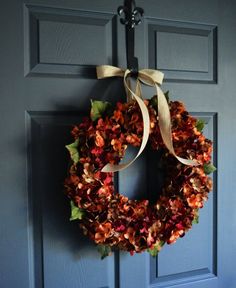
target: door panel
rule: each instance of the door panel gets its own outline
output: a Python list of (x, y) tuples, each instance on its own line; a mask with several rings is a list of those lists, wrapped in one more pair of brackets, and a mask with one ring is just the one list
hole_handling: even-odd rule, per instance
[(117, 56), (116, 53), (117, 44), (116, 40), (117, 30), (116, 15), (109, 13), (98, 13), (94, 11), (84, 11), (69, 9), (54, 8), (27, 4), (24, 7), (24, 17), (25, 25), (24, 29), (26, 53), (25, 58), (25, 75), (46, 74), (59, 75), (63, 77), (70, 75), (70, 77), (74, 76), (91, 77), (95, 78), (95, 74), (94, 65), (101, 65), (104, 63), (115, 65)]
[(202, 82), (215, 83), (217, 75), (216, 59), (217, 45), (216, 39), (217, 33), (217, 29), (215, 25), (209, 25), (184, 22), (179, 21), (159, 20), (150, 18), (146, 18), (146, 33), (148, 36), (147, 46), (148, 52), (148, 59), (149, 67), (155, 69), (159, 69), (165, 73), (165, 80), (175, 82), (181, 81), (188, 82)]
[[(30, 219), (32, 219), (30, 226), (31, 231), (30, 236), (30, 243), (32, 251), (31, 262), (34, 267), (34, 277), (30, 280), (38, 287), (114, 287), (115, 275), (115, 259), (114, 255), (102, 261), (97, 256), (98, 251), (83, 237), (75, 223), (68, 224), (68, 220), (70, 216), (70, 210), (65, 200), (65, 195), (60, 193), (63, 183), (67, 166), (66, 160), (68, 156), (63, 146), (67, 144), (70, 139), (69, 131), (71, 126), (81, 121), (84, 115), (79, 112), (48, 112), (27, 112), (26, 118), (27, 124), (28, 140), (31, 148), (28, 155), (30, 164), (29, 171), (31, 180), (29, 190), (30, 194), (31, 212)], [(58, 143), (63, 143), (63, 145), (58, 145)]]
[[(138, 254), (131, 257), (127, 252), (116, 253), (102, 261), (95, 246), (83, 236), (77, 224), (69, 222), (70, 210), (69, 203), (63, 193), (63, 182), (66, 175), (68, 156), (64, 146), (71, 142), (70, 132), (71, 126), (79, 122), (89, 112), (90, 98), (115, 102), (120, 100), (126, 101), (121, 79), (96, 80), (94, 67), (102, 63), (126, 67), (124, 27), (120, 23), (115, 11), (123, 0), (104, 0), (98, 1), (86, 0), (69, 1), (37, 0), (23, 1), (14, 0), (2, 4), (0, 23), (1, 38), (0, 50), (0, 86), (1, 96), (0, 113), (1, 117), (0, 126), (1, 135), (0, 150), (0, 188), (2, 199), (0, 203), (1, 228), (0, 239), (0, 287), (50, 288), (59, 287), (99, 288), (106, 287), (123, 288), (146, 287), (231, 288), (236, 287), (236, 278), (232, 263), (236, 253), (234, 241), (236, 234), (235, 190), (233, 154), (236, 138), (232, 131), (235, 124), (234, 109), (236, 102), (234, 95), (236, 66), (235, 54), (236, 6), (233, 0), (219, 1), (215, 0), (203, 1), (179, 0), (178, 5), (169, 0), (137, 0), (136, 4), (145, 9), (145, 16), (141, 25), (136, 28), (136, 54), (139, 59), (140, 68), (147, 67), (162, 70), (165, 74), (164, 91), (169, 89), (171, 99), (185, 102), (188, 110), (195, 116), (204, 120), (207, 124), (204, 132), (206, 136), (214, 141), (213, 161), (219, 170), (213, 175), (214, 189), (200, 215), (200, 223), (175, 244), (170, 246), (166, 245), (156, 258), (150, 257), (148, 253)], [(158, 176), (158, 155), (147, 148), (145, 152), (132, 166), (117, 175), (117, 190), (133, 199), (147, 198), (155, 199), (155, 183)], [(152, 97), (154, 90), (144, 87), (144, 97)]]

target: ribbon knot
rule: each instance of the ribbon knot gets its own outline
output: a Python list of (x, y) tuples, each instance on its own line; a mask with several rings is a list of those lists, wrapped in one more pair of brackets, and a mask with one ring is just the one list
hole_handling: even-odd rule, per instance
[[(197, 166), (198, 162), (194, 160), (189, 159), (185, 159), (181, 157), (177, 156), (174, 150), (172, 139), (171, 124), (171, 118), (168, 103), (164, 94), (159, 86), (161, 85), (164, 77), (163, 73), (157, 70), (149, 69), (143, 69), (138, 71), (137, 78), (137, 88), (142, 83), (148, 86), (154, 87), (156, 91), (157, 99), (158, 123), (163, 141), (165, 145), (171, 154), (175, 157), (182, 163), (186, 165)], [(113, 172), (120, 171), (127, 168), (129, 166), (138, 158), (143, 151), (148, 141), (150, 130), (150, 121), (148, 109), (139, 94), (137, 96), (137, 92), (133, 92), (127, 82), (128, 77), (131, 76), (131, 71), (128, 69), (124, 70), (120, 68), (108, 65), (102, 65), (96, 67), (97, 73), (97, 78), (100, 79), (112, 77), (123, 77), (124, 85), (127, 90), (134, 98), (137, 102), (140, 108), (143, 120), (143, 135), (141, 144), (138, 152), (134, 159), (125, 164), (114, 165), (109, 163), (103, 167), (102, 172)]]

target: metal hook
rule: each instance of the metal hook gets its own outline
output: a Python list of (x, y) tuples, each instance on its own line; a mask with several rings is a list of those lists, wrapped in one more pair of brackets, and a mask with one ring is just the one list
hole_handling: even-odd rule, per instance
[(118, 7), (118, 15), (120, 16), (125, 15), (123, 16), (125, 17), (120, 19), (121, 24), (125, 25), (126, 27), (126, 48), (127, 64), (127, 68), (131, 70), (131, 76), (136, 77), (138, 76), (138, 69), (139, 71), (138, 63), (138, 59), (134, 54), (134, 46), (135, 42), (134, 31), (135, 26), (139, 25), (141, 23), (141, 19), (144, 13), (143, 9), (139, 7), (136, 7), (135, 1), (133, 0), (124, 0), (124, 5)]

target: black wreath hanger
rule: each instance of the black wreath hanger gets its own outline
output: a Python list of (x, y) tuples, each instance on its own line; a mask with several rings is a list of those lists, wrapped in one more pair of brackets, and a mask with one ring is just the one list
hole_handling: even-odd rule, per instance
[(118, 7), (118, 12), (119, 16), (123, 15), (124, 13), (124, 18), (120, 19), (121, 24), (125, 25), (126, 31), (126, 47), (127, 67), (130, 71), (131, 69), (131, 76), (136, 77), (137, 77), (139, 68), (138, 62), (138, 58), (134, 56), (135, 35), (134, 33), (135, 31), (135, 26), (139, 25), (141, 23), (141, 19), (140, 19), (143, 15), (144, 14), (144, 10), (140, 7), (136, 7), (136, 4), (134, 0), (124, 0), (124, 5)]

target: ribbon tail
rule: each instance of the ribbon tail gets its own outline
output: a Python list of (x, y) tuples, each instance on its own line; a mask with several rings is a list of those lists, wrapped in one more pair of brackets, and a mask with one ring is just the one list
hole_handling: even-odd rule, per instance
[(129, 72), (128, 71), (125, 73), (124, 80), (124, 84), (126, 88), (130, 92), (137, 102), (141, 110), (141, 112), (143, 120), (143, 135), (141, 144), (139, 150), (137, 154), (132, 160), (125, 164), (114, 165), (109, 163), (103, 167), (102, 172), (115, 172), (123, 170), (130, 166), (140, 155), (143, 151), (148, 141), (150, 130), (150, 121), (148, 109), (142, 99), (135, 94), (129, 87), (126, 80), (127, 76)]
[(166, 98), (164, 94), (157, 84), (155, 82), (155, 85), (157, 93), (158, 113), (159, 121), (158, 121), (161, 134), (164, 143), (168, 149), (170, 153), (178, 159), (178, 161), (185, 165), (196, 166), (200, 165), (199, 164), (196, 160), (187, 159), (177, 156), (174, 150), (172, 139), (171, 126), (171, 118), (168, 104)]

